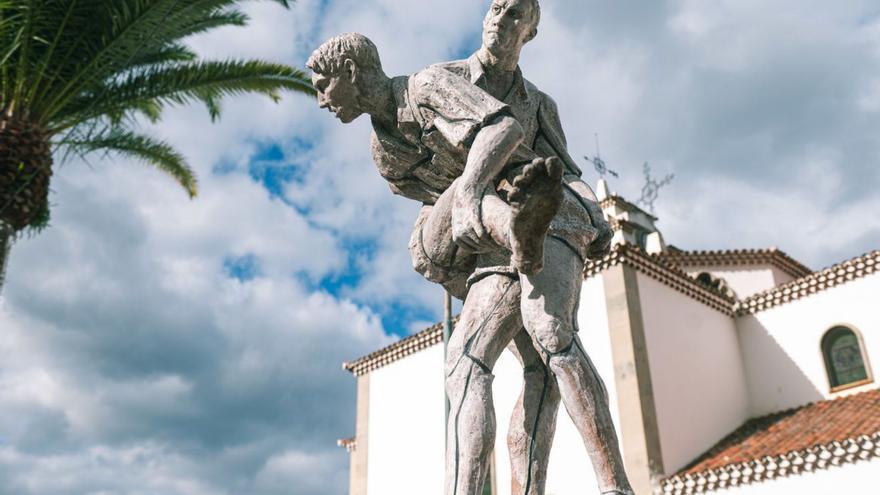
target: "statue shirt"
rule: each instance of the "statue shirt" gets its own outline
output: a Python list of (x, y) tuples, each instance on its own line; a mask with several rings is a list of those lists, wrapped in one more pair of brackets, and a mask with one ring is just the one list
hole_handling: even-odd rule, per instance
[[(512, 165), (526, 163), (537, 157), (557, 156), (564, 162), (568, 177), (579, 178), (582, 172), (569, 154), (555, 102), (523, 77), (521, 71), (517, 68), (513, 85), (502, 103), (483, 89), (485, 78), (482, 64), (475, 54), (468, 59), (434, 65), (413, 75), (394, 78), (392, 83), (398, 118), (397, 129), (389, 131), (373, 120), (372, 151), (375, 164), (395, 194), (432, 205), (452, 182), (462, 174), (473, 139), (482, 127), (501, 115), (512, 115), (523, 128), (526, 137), (511, 159)], [(595, 198), (588, 186), (581, 194), (594, 202)]]
[[(557, 106), (552, 98), (522, 76), (521, 68), (517, 67), (512, 85), (502, 102), (509, 107), (513, 115), (523, 128), (525, 135), (523, 143), (517, 151), (512, 161), (529, 161), (534, 157), (558, 157), (565, 165), (564, 185), (566, 189), (562, 206), (550, 226), (549, 235), (567, 244), (585, 261), (588, 257), (589, 247), (598, 233), (596, 228), (609, 229), (593, 190), (581, 179), (582, 171), (569, 153)], [(486, 70), (476, 53), (466, 59), (443, 63), (432, 66), (452, 72), (470, 81), (472, 85), (487, 90)]]
[(386, 129), (374, 119), (371, 145), (374, 162), (394, 193), (432, 205), (464, 170), (471, 144), (481, 128), (502, 115), (513, 115), (511, 109), (465, 79), (440, 68), (430, 67), (411, 76), (395, 77), (392, 81), (393, 94), (397, 108), (397, 127), (392, 130)]
[(398, 119), (396, 129), (389, 130), (373, 119), (372, 150), (374, 162), (394, 193), (432, 206), (447, 188), (463, 173), (471, 144), (481, 128), (504, 114), (514, 117), (524, 129), (524, 142), (517, 149), (505, 170), (514, 174), (518, 167), (538, 157), (559, 157), (565, 165), (565, 200), (550, 229), (550, 235), (564, 241), (584, 260), (597, 232), (594, 226), (605, 222), (591, 188), (580, 179), (581, 171), (569, 154), (555, 102), (525, 79), (517, 67), (513, 85), (502, 103), (479, 86), (484, 83), (484, 68), (475, 54), (468, 59), (431, 66), (413, 75), (394, 78), (392, 84)]

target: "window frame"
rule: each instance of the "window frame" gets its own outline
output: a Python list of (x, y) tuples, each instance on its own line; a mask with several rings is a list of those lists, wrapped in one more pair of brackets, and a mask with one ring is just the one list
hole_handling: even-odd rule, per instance
[[(834, 394), (874, 383), (873, 373), (867, 353), (863, 337), (861, 332), (851, 324), (842, 323), (830, 326), (822, 335), (820, 342), (820, 352), (825, 370), (826, 379), (829, 387), (830, 393)], [(849, 331), (856, 337), (866, 376), (865, 379), (860, 380), (841, 385), (834, 385), (834, 380), (832, 376), (832, 366), (830, 360), (830, 355), (826, 350), (826, 343), (831, 333), (838, 329), (843, 329)]]

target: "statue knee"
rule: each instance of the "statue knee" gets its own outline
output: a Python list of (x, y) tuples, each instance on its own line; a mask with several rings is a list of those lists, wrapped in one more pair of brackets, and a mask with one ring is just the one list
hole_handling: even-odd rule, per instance
[(412, 265), (415, 271), (422, 275), (430, 281), (437, 283), (442, 283), (447, 277), (446, 270), (435, 264), (425, 249), (421, 239), (422, 227), (418, 225), (413, 233), (408, 247), (411, 257)]
[(487, 385), (490, 389), (495, 376), (489, 368), (482, 362), (466, 354), (453, 360), (448, 360), (446, 364), (446, 370), (445, 387), (448, 395), (452, 397), (469, 388), (474, 389), (484, 389)]
[(410, 240), (409, 247), (412, 265), (415, 271), (431, 282), (442, 285), (451, 295), (462, 300), (466, 297), (468, 276), (472, 273), (476, 260), (476, 256), (455, 256), (455, 252), (450, 250), (439, 252), (426, 248), (422, 238), (422, 227), (417, 225)]
[(550, 356), (566, 353), (573, 347), (574, 341), (574, 330), (571, 324), (557, 318), (551, 317), (535, 324), (533, 329), (533, 337), (543, 351)]

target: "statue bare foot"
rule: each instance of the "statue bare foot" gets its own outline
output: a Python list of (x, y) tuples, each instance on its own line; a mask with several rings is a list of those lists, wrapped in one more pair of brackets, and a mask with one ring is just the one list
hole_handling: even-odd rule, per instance
[(544, 259), (544, 240), (552, 220), (558, 211), (563, 199), (563, 187), (562, 183), (563, 165), (557, 157), (547, 159), (537, 158), (527, 165), (523, 169), (512, 181), (512, 188), (507, 195), (508, 201), (513, 210), (513, 214), (510, 228), (510, 237), (513, 266), (521, 273), (528, 275), (536, 274), (542, 270)]

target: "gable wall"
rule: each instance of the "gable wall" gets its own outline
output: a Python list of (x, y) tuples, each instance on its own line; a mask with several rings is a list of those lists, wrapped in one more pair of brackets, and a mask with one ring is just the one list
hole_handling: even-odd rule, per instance
[(443, 380), (443, 345), (435, 345), (386, 366), (370, 372), (369, 435), (367, 471), (367, 495), (408, 495), (414, 493), (429, 495), (443, 495), (443, 486), (445, 442), (444, 437), (445, 398)]
[[(738, 318), (737, 323), (747, 371), (752, 416), (759, 416), (838, 396), (831, 393), (820, 346), (823, 335), (834, 326), (843, 324), (851, 326), (861, 333), (868, 357), (869, 367), (880, 365), (880, 274), (874, 274), (764, 311)], [(876, 387), (876, 383), (845, 392), (850, 393)]]
[(733, 318), (711, 308), (655, 280), (640, 273), (638, 280), (665, 474), (674, 473), (689, 463), (748, 419), (749, 397), (741, 352)]
[(742, 265), (740, 266), (695, 266), (682, 268), (689, 274), (696, 275), (702, 272), (708, 272), (717, 277), (724, 278), (740, 299), (771, 289), (793, 280), (791, 276), (771, 265)]

